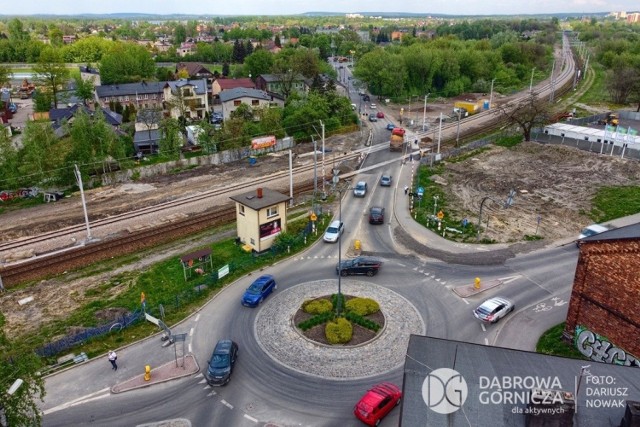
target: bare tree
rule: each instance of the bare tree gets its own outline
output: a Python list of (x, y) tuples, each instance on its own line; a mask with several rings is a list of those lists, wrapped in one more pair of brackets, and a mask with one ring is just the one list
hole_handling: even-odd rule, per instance
[(538, 94), (534, 92), (524, 98), (522, 98), (515, 102), (511, 102), (499, 107), (495, 112), (504, 118), (512, 125), (518, 126), (523, 134), (524, 140), (529, 141), (533, 127), (541, 126), (549, 122), (551, 110), (550, 104), (545, 101), (538, 98)]
[(607, 71), (606, 87), (611, 97), (611, 101), (617, 104), (626, 104), (629, 98), (633, 93), (634, 89), (640, 82), (640, 73), (635, 69), (631, 67), (620, 67)]

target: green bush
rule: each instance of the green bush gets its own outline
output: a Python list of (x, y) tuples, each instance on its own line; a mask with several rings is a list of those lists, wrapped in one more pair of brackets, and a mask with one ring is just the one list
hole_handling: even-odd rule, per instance
[(326, 313), (320, 314), (298, 324), (298, 326), (301, 330), (305, 331), (315, 326), (322, 324), (331, 320), (335, 317), (333, 312), (328, 312)]
[(344, 294), (340, 293), (342, 294), (332, 294), (331, 297), (331, 301), (333, 305), (333, 307), (340, 307), (343, 311), (345, 307), (345, 301)]
[(302, 309), (305, 313), (316, 315), (331, 312), (333, 309), (333, 305), (330, 300), (324, 299), (316, 299), (310, 300), (305, 301), (302, 305)]
[(352, 312), (361, 316), (366, 316), (378, 312), (380, 309), (379, 304), (375, 300), (368, 298), (354, 298), (347, 301), (345, 308), (347, 312)]
[(353, 332), (353, 328), (350, 322), (346, 319), (341, 317), (332, 322), (328, 322), (325, 328), (325, 333), (327, 340), (330, 344), (346, 344), (351, 340)]
[(353, 312), (348, 312), (345, 317), (350, 321), (363, 327), (376, 332), (380, 329), (381, 326), (375, 322), (371, 320), (357, 314)]

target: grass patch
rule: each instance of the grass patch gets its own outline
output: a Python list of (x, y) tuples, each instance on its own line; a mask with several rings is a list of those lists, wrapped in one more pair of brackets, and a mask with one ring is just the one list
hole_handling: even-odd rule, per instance
[(536, 346), (536, 352), (544, 354), (572, 358), (577, 359), (588, 360), (585, 356), (580, 353), (574, 346), (566, 343), (562, 338), (562, 334), (566, 324), (564, 322), (551, 328), (542, 334)]
[(603, 187), (598, 189), (592, 201), (592, 208), (589, 216), (598, 223), (635, 214), (640, 212), (640, 187), (634, 186), (624, 186), (620, 187)]
[(494, 142), (495, 145), (503, 147), (510, 148), (515, 146), (521, 143), (523, 139), (522, 135), (518, 134), (517, 135), (505, 136), (498, 136)]

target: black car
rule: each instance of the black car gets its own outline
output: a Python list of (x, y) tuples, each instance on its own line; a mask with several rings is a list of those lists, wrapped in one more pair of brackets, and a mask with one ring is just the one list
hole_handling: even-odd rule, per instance
[(229, 339), (224, 339), (217, 342), (211, 357), (208, 363), (208, 367), (205, 376), (209, 385), (214, 386), (221, 386), (227, 384), (230, 380), (231, 374), (238, 355), (238, 345), (233, 341)]
[(363, 98), (362, 98), (364, 102), (369, 102), (370, 100), (370, 99), (369, 95), (365, 95), (367, 94), (363, 95)]
[(381, 207), (375, 207), (375, 206), (370, 208), (369, 219), (369, 223), (372, 224), (384, 224), (384, 215), (385, 209)]
[(370, 277), (377, 274), (382, 265), (382, 261), (373, 258), (365, 257), (357, 257), (352, 259), (343, 261), (336, 266), (336, 272), (342, 276), (353, 275), (366, 275)]

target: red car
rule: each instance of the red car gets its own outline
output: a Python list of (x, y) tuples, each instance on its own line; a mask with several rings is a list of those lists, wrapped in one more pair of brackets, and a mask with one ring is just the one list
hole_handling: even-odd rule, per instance
[(401, 401), (402, 393), (399, 387), (391, 383), (383, 382), (368, 390), (367, 392), (354, 407), (354, 415), (366, 424), (370, 426), (377, 426), (380, 422), (395, 406), (399, 405)]
[(384, 113), (380, 111), (378, 111), (377, 114), (377, 118), (384, 118)]

